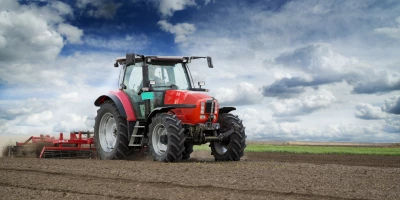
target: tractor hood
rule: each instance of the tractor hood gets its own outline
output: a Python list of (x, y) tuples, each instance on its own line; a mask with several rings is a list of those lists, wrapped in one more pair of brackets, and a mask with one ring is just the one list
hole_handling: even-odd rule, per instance
[(164, 103), (166, 105), (179, 104), (188, 105), (195, 105), (197, 104), (199, 100), (203, 99), (204, 100), (210, 100), (213, 98), (212, 97), (205, 93), (185, 90), (167, 90), (165, 94)]
[(164, 105), (167, 106), (176, 107), (171, 111), (174, 112), (179, 119), (183, 121), (183, 123), (191, 124), (206, 123), (212, 115), (213, 117), (212, 123), (216, 123), (218, 118), (218, 109), (219, 111), (218, 101), (207, 94), (202, 92), (182, 90), (167, 90), (165, 94)]

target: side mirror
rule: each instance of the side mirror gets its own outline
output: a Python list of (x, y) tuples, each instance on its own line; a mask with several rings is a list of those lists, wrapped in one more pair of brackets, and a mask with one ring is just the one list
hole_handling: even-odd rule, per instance
[(201, 89), (201, 86), (204, 86), (205, 85), (205, 81), (200, 81), (199, 80), (198, 85)]
[(114, 65), (115, 69), (116, 68), (119, 66), (117, 61)]
[(131, 54), (126, 54), (126, 66), (133, 65), (135, 64), (135, 54), (133, 53), (129, 53)]
[(211, 57), (208, 56), (207, 59), (207, 61), (209, 68), (213, 68), (213, 65)]

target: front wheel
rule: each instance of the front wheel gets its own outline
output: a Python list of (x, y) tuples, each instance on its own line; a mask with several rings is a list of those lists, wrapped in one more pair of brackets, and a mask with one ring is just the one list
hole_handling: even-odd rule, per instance
[(182, 127), (181, 122), (176, 116), (168, 113), (162, 113), (156, 115), (152, 120), (149, 126), (149, 132), (148, 134), (150, 151), (155, 161), (168, 162), (176, 162), (182, 160), (182, 154), (185, 149), (184, 144), (185, 141), (184, 130)]
[(105, 160), (120, 159), (125, 159), (130, 151), (128, 146), (129, 142), (128, 137), (127, 122), (125, 118), (121, 116), (115, 104), (111, 101), (107, 101), (101, 105), (97, 112), (97, 115), (95, 121), (94, 135), (97, 154), (100, 158)]
[(190, 155), (193, 151), (193, 143), (191, 142), (185, 141), (184, 145), (185, 149), (182, 154), (182, 160), (189, 160), (190, 156)]
[(245, 129), (241, 121), (238, 117), (233, 115), (229, 113), (223, 113), (219, 115), (218, 122), (220, 124), (220, 128), (221, 132), (226, 132), (234, 128), (234, 132), (230, 135), (228, 139), (221, 142), (211, 142), (210, 145), (212, 153), (211, 153), (214, 157), (216, 161), (239, 161), (244, 154), (244, 150), (246, 146), (245, 141), (246, 137), (245, 133)]

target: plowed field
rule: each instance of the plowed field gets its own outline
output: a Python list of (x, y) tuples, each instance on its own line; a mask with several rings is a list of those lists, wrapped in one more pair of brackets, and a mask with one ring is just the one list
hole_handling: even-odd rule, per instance
[(241, 162), (216, 162), (205, 152), (194, 152), (193, 158), (187, 162), (175, 163), (164, 163), (154, 162), (149, 159), (143, 159), (139, 161), (104, 161), (100, 160), (13, 158), (0, 158), (0, 199), (147, 199), (400, 199), (400, 157), (396, 156), (313, 155), (309, 154), (265, 153), (246, 153)]

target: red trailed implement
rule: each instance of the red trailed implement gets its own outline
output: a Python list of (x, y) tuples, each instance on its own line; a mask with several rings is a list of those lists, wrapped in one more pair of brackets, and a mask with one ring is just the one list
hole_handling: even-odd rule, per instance
[(16, 146), (9, 148), (9, 156), (22, 157), (28, 157), (51, 158), (94, 158), (96, 150), (93, 146), (95, 140), (89, 136), (93, 134), (92, 132), (70, 132), (70, 139), (65, 139), (62, 132), (57, 140), (56, 138), (48, 135), (41, 135), (38, 137), (33, 136), (24, 142), (17, 142)]

